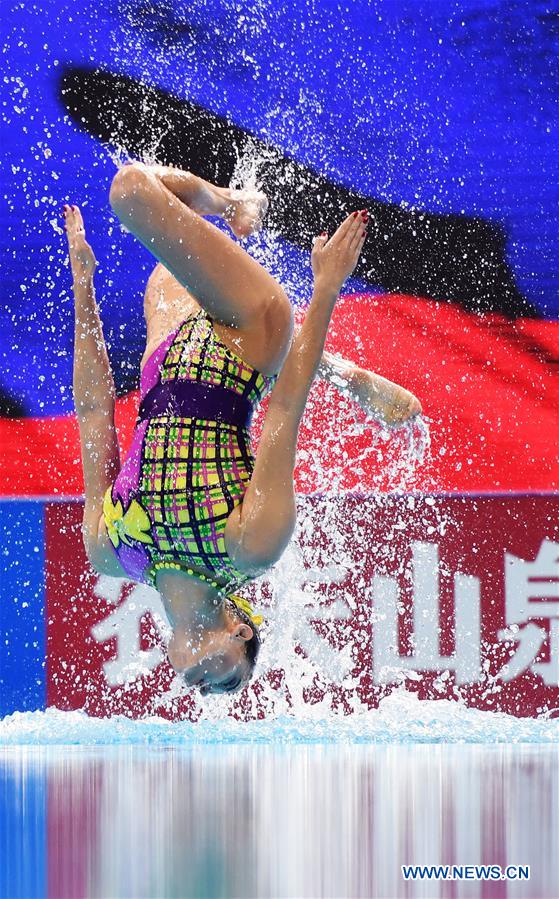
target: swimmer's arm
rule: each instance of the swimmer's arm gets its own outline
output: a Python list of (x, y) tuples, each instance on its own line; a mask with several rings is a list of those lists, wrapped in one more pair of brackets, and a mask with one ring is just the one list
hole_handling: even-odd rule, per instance
[(100, 573), (123, 576), (123, 572), (110, 545), (102, 514), (103, 499), (107, 488), (112, 484), (120, 469), (120, 453), (114, 417), (115, 411), (115, 390), (91, 274), (87, 277), (75, 278), (73, 287), (75, 302), (75, 339), (73, 381), (74, 400), (79, 429), (85, 493), (85, 502), (82, 533), (87, 556), (93, 567)]
[(296, 503), (293, 477), (299, 421), (298, 415), (286, 414), (285, 410), (271, 402), (266, 415), (253, 473), (242, 503), (236, 507), (229, 516), (225, 531), (226, 550), (238, 569), (256, 577), (279, 560), (290, 540), (296, 523)]
[(272, 394), (270, 404), (282, 408), (299, 423), (306, 404), (309, 392), (322, 360), (327, 333), (334, 307), (344, 283), (356, 266), (366, 235), (366, 227), (361, 217), (356, 213), (349, 214), (329, 240), (325, 232), (315, 240), (311, 256), (314, 284), (313, 295), (302, 326), (294, 338), (286, 360), (282, 368)]
[(312, 299), (302, 326), (293, 339), (292, 344), (270, 398), (270, 409), (274, 405), (292, 415), (299, 421), (302, 417), (313, 381), (317, 374), (321, 361), (329, 325), (334, 307), (339, 295), (339, 287), (331, 286), (326, 282), (315, 282)]
[(228, 519), (225, 534), (227, 551), (239, 569), (252, 574), (257, 574), (274, 564), (281, 556), (288, 544), (294, 529), (296, 520), (296, 506), (293, 477), (299, 426), (310, 390), (321, 359), (329, 323), (338, 294), (338, 290), (320, 282), (315, 287), (312, 300), (302, 327), (295, 337), (271, 396), (258, 449), (253, 473), (242, 503), (233, 510)]
[[(103, 514), (97, 521), (97, 515), (93, 517), (91, 530), (90, 534), (86, 532), (86, 521), (84, 516), (84, 525), (82, 530), (88, 559), (94, 570), (99, 574), (104, 574), (120, 578), (128, 579), (129, 577), (122, 567), (116, 555), (111, 542), (109, 538)], [(97, 525), (97, 533), (94, 532)]]
[(118, 576), (124, 575), (109, 543), (102, 513), (103, 498), (106, 490), (116, 477), (120, 468), (119, 446), (114, 420), (116, 393), (95, 294), (94, 275), (97, 264), (94, 253), (86, 238), (84, 221), (80, 209), (76, 206), (64, 205), (64, 215), (73, 285), (75, 317), (73, 371), (73, 393), (79, 432), (85, 491), (85, 501), (82, 534), (88, 559), (97, 571)]
[(114, 481), (120, 471), (120, 454), (114, 419), (114, 408), (100, 408), (77, 412), (85, 492), (85, 502), (82, 526), (82, 534), (87, 556), (93, 568), (98, 572), (120, 577), (125, 575), (116, 557), (109, 539), (102, 512), (104, 495), (107, 489)]
[(114, 412), (116, 393), (95, 293), (94, 278), (97, 262), (93, 251), (86, 238), (83, 218), (78, 207), (65, 205), (65, 225), (68, 241), (75, 311), (73, 386), (74, 403), (78, 417), (102, 410), (109, 413)]
[(242, 503), (229, 516), (225, 533), (226, 549), (238, 567), (250, 573), (264, 570), (278, 560), (289, 543), (296, 521), (296, 507), (293, 478), (299, 427), (311, 387), (321, 361), (331, 316), (342, 285), (354, 268), (363, 244), (362, 223), (349, 215), (328, 243), (321, 235), (315, 243), (311, 257), (315, 281), (312, 299), (301, 329), (295, 336), (271, 396), (252, 476)]

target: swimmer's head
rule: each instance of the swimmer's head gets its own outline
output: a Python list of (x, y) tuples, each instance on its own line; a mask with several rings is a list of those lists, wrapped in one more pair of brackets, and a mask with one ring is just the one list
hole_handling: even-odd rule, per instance
[(263, 619), (255, 615), (247, 601), (233, 595), (224, 601), (222, 623), (220, 627), (208, 628), (202, 632), (199, 643), (195, 650), (184, 640), (179, 649), (170, 643), (168, 648), (170, 661), (175, 669), (181, 673), (187, 685), (197, 687), (202, 695), (238, 692), (251, 678), (261, 645), (259, 625)]

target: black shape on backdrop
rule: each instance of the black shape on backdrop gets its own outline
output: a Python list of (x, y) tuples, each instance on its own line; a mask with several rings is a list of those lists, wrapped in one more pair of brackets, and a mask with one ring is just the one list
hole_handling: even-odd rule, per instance
[(286, 239), (309, 250), (312, 237), (324, 229), (332, 233), (342, 217), (352, 210), (367, 207), (370, 213), (369, 237), (355, 275), (374, 287), (458, 304), (470, 313), (498, 312), (509, 318), (539, 316), (535, 308), (520, 294), (505, 256), (506, 233), (500, 225), (475, 217), (435, 214), (383, 202), (338, 185), (251, 134), (194, 103), (125, 76), (97, 69), (65, 67), (59, 85), (61, 101), (77, 124), (102, 141), (123, 146), (132, 157), (140, 157), (157, 147), (158, 163), (189, 169), (207, 180), (224, 185), (230, 181), (238, 157), (251, 145), (265, 160), (259, 168), (259, 181), (271, 200), (267, 221)]
[(19, 418), (27, 416), (27, 410), (21, 400), (11, 394), (4, 388), (0, 385), (0, 417), (7, 418)]

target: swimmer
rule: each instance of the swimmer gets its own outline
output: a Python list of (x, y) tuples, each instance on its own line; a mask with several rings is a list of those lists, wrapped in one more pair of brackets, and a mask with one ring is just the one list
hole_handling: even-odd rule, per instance
[[(74, 400), (79, 426), (85, 488), (85, 505), (82, 532), (88, 559), (96, 572), (152, 585), (160, 594), (173, 631), (167, 649), (170, 663), (188, 685), (198, 687), (201, 693), (234, 693), (250, 680), (260, 646), (260, 618), (236, 591), (278, 562), (295, 528), (296, 507), (293, 477), (298, 430), (313, 380), (319, 376), (341, 387), (369, 413), (391, 427), (402, 424), (422, 411), (418, 401), (409, 391), (324, 351), (329, 322), (343, 284), (355, 268), (366, 237), (367, 210), (351, 212), (331, 237), (322, 232), (312, 247), (313, 295), (302, 326), (294, 337), (292, 305), (279, 283), (237, 243), (205, 217), (221, 216), (236, 237), (243, 238), (261, 228), (269, 201), (262, 192), (221, 188), (179, 169), (135, 163), (120, 168), (111, 184), (109, 202), (118, 219), (158, 260), (145, 290), (146, 349), (141, 362), (140, 406), (130, 450), (122, 465), (114, 419), (116, 394), (94, 291), (95, 255), (86, 238), (82, 214), (76, 206), (64, 206), (75, 302)], [(252, 455), (249, 428), (253, 410), (268, 393), (270, 400), (256, 457)]]

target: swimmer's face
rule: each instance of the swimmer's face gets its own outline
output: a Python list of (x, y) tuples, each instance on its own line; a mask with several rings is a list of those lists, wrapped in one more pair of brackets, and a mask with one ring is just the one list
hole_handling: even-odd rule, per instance
[(225, 625), (219, 629), (208, 629), (202, 635), (199, 646), (194, 647), (186, 641), (181, 648), (181, 672), (187, 685), (197, 687), (202, 695), (213, 693), (231, 693), (239, 691), (250, 676), (250, 668), (246, 655), (246, 642), (252, 638), (253, 632), (250, 626), (231, 615), (227, 615)]

